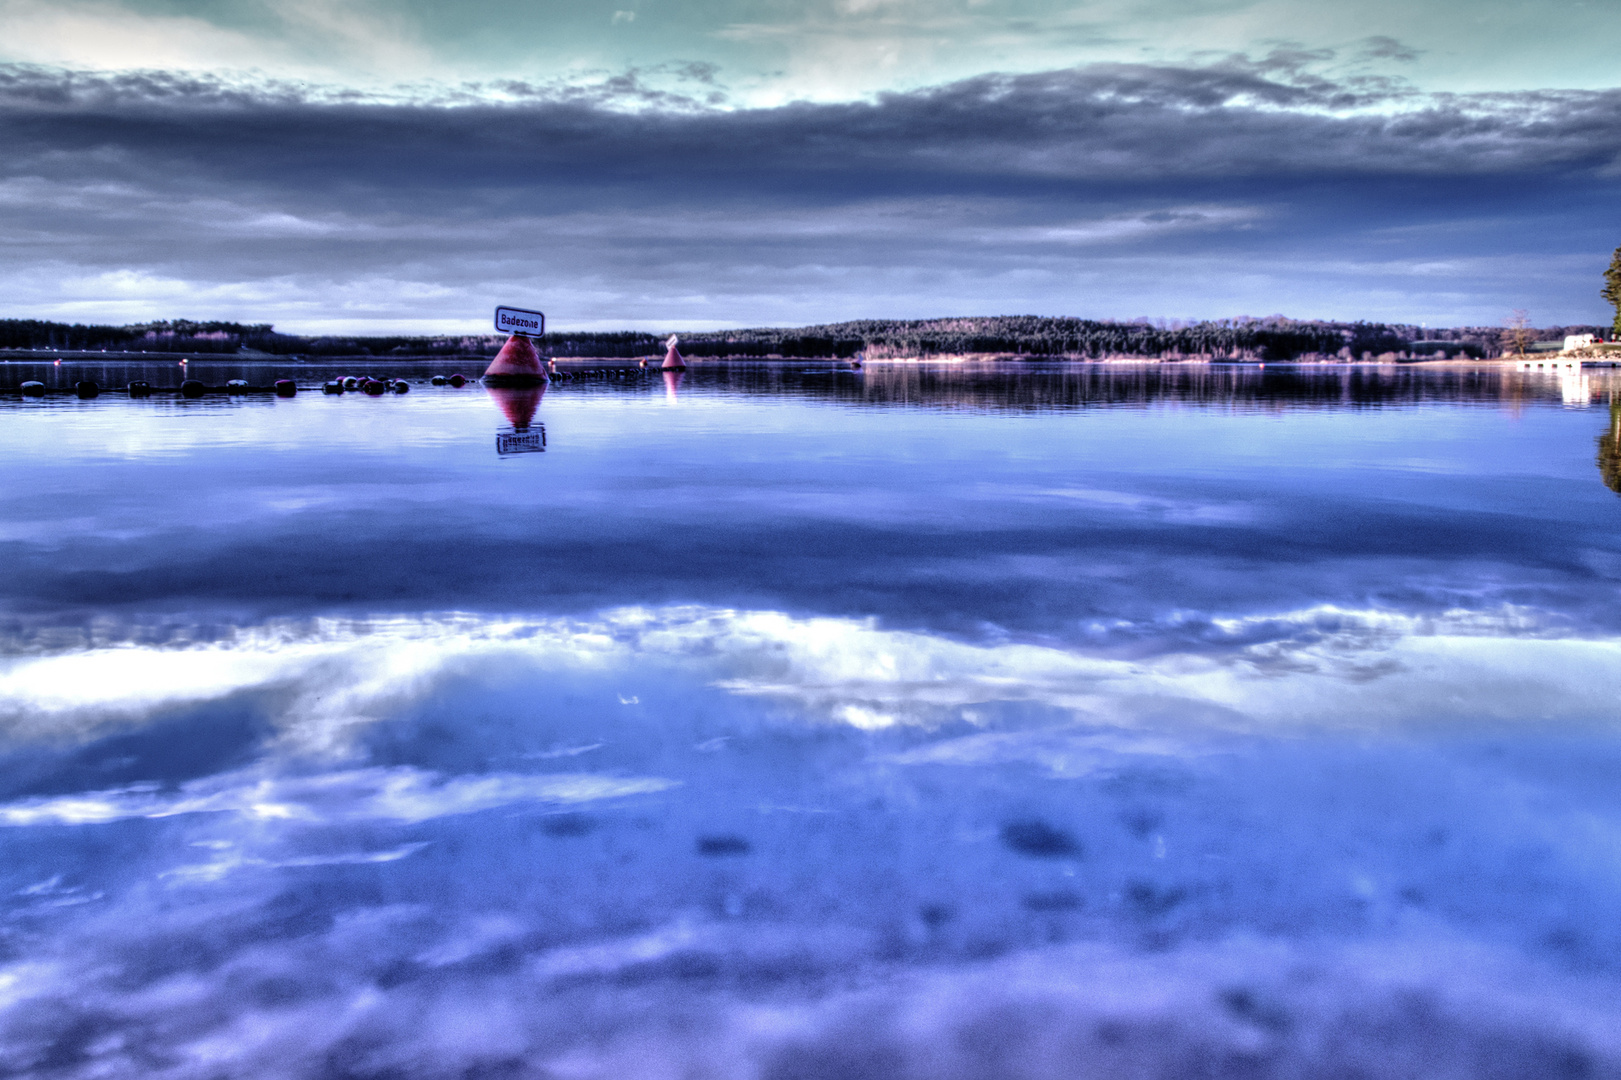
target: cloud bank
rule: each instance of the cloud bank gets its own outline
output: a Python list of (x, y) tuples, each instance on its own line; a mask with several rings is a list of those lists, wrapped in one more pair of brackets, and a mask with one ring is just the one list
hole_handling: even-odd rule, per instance
[(558, 328), (792, 323), (850, 317), (1034, 311), (1095, 316), (1268, 314), (1491, 324), (1515, 306), (1546, 322), (1583, 322), (1603, 315), (1594, 284), (1613, 239), (1620, 90), (1434, 94), (1373, 76), (1327, 78), (1299, 59), (1277, 55), (1190, 67), (1109, 64), (1023, 75), (989, 75), (859, 102), (729, 109), (694, 91), (655, 89), (631, 75), (589, 83), (496, 82), (412, 99), (160, 73), (101, 75), (19, 66), (0, 69), (0, 214), (8, 239), (0, 264), (9, 313), (119, 321), (156, 314), (271, 319), (290, 329), (479, 327), (490, 304), (515, 297), (545, 306)]

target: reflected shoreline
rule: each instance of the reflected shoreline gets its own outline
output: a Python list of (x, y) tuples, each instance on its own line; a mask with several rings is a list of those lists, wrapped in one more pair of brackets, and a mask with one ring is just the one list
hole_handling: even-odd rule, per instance
[[(1033, 411), (1174, 403), (1272, 410), (1288, 408), (1337, 409), (1438, 403), (1496, 405), (1512, 408), (1545, 403), (1584, 408), (1621, 384), (1621, 370), (1600, 367), (1568, 372), (1525, 370), (1502, 364), (1346, 365), (1008, 361), (986, 362), (870, 362), (858, 370), (838, 361), (696, 361), (683, 372), (642, 371), (632, 360), (559, 362), (560, 382), (552, 389), (641, 391), (662, 384), (671, 401), (686, 392), (735, 392), (829, 400), (842, 404), (887, 405)], [(161, 392), (176, 388), (185, 371), (170, 362), (74, 361), (0, 363), (0, 401), (19, 397), (23, 381), (40, 380), (53, 393), (69, 392), (79, 380), (95, 381), (114, 400), (131, 381), (144, 380)], [(256, 386), (275, 377), (294, 377), (303, 387), (385, 366), (390, 376), (419, 384), (467, 366), (462, 359), (351, 363), (283, 363), (210, 360), (197, 363), (193, 373), (219, 385), (238, 377)]]

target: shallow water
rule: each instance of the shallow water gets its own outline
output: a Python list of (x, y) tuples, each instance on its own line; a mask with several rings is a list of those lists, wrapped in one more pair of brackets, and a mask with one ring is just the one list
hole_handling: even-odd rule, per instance
[[(420, 381), (453, 365), (400, 365), (407, 396), (0, 401), (0, 557), (0, 1068), (43, 1076), (1047, 1077), (1051, 1076), (1621, 1076), (1620, 502), (1613, 491), (1612, 376), (1368, 368), (704, 365), (687, 374), (560, 383), (535, 402)], [(158, 365), (80, 376), (179, 380)], [(288, 373), (233, 364), (213, 381)], [(530, 452), (506, 454), (531, 407)], [(9, 363), (0, 388), (41, 372)], [(305, 364), (306, 386), (338, 372)]]

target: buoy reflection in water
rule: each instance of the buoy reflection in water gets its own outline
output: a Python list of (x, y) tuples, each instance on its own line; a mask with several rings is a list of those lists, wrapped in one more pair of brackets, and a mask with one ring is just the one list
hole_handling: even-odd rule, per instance
[(499, 455), (506, 456), (513, 454), (544, 452), (547, 446), (544, 425), (533, 423), (533, 419), (546, 390), (546, 383), (531, 386), (515, 387), (486, 386), (486, 391), (496, 403), (511, 426), (511, 431), (497, 431), (496, 448)]

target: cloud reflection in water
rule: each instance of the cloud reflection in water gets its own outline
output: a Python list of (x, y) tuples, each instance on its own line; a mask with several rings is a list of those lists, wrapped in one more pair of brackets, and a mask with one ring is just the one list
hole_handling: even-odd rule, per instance
[[(830, 389), (824, 404), (719, 386), (731, 376), (696, 367), (671, 410), (656, 379), (635, 393), (566, 387), (543, 404), (565, 450), (516, 471), (489, 454), (490, 402), (468, 393), (196, 414), (97, 458), (93, 439), (54, 462), (41, 432), (74, 433), (64, 420), (0, 436), (53, 500), (19, 486), (3, 496), (13, 565), (0, 650), (0, 1069), (44, 1076), (427, 1076), (1008, 1077), (1201, 1074), (1220, 1063), (1243, 1076), (1615, 1075), (1621, 798), (1616, 792), (1613, 496), (1593, 473), (1595, 418), (1571, 411), (1425, 411), (1422, 379), (1386, 411), (1246, 415), (1187, 398), (1051, 416), (971, 372), (964, 397), (902, 405), (945, 379), (913, 373)], [(1067, 374), (1023, 384), (1032, 401), (1092, 384)], [(290, 449), (264, 461), (243, 449), (274, 422)], [(57, 489), (104, 510), (71, 520), (54, 508)], [(86, 617), (72, 597), (103, 595), (109, 580), (132, 586)], [(87, 412), (112, 433), (137, 413)]]
[[(114, 730), (163, 729), (176, 710), (253, 699), (270, 722), (248, 765), (180, 780), (17, 796), (0, 806), (10, 860), (4, 1048), (17, 1068), (57, 1059), (64, 1076), (161, 1064), (171, 1076), (319, 1071), (336, 1057), (353, 1073), (400, 1067), (428, 1075), (519, 1059), (599, 1076), (637, 1074), (647, 1053), (717, 1076), (862, 1075), (860, 1061), (907, 1061), (905, 1075), (1038, 1076), (1064, 1053), (1112, 1067), (1170, 1068), (1208, 1054), (1262, 1053), (1329, 1069), (1366, 1051), (1326, 1046), (1365, 1037), (1425, 1059), (1440, 1040), (1508, 1039), (1525, 1070), (1565, 1055), (1613, 1054), (1586, 990), (1522, 957), (1528, 903), (1557, 880), (1560, 899), (1533, 931), (1606, 970), (1615, 935), (1578, 916), (1613, 899), (1621, 880), (1568, 878), (1619, 820), (1613, 796), (1549, 812), (1547, 779), (1490, 753), (1535, 706), (1540, 728), (1601, 723), (1612, 706), (1616, 642), (1540, 633), (1535, 611), (1461, 612), (1433, 621), (1329, 608), (1209, 621), (1228, 646), (1134, 658), (1031, 644), (975, 644), (853, 620), (683, 607), (615, 610), (580, 620), (446, 618), (269, 626), (194, 648), (123, 647), (11, 659), (3, 686), (9, 751), (111, 739), (99, 716), (134, 670), (169, 690), (128, 697)], [(960, 1038), (1000, 1016), (1026, 1017), (981, 1059), (939, 1058), (935, 1040)], [(1049, 859), (1006, 840), (1009, 820), (1077, 838)], [(1525, 1006), (1500, 997), (1503, 972), (1523, 966), (1548, 989)], [(1528, 843), (1540, 848), (1543, 870), (1505, 892)], [(884, 993), (853, 988), (872, 967), (894, 968)], [(713, 837), (739, 836), (740, 857), (705, 856)], [(1407, 734), (1359, 753), (1346, 746), (1374, 731)], [(99, 857), (105, 829), (121, 829), (122, 860)], [(1346, 943), (1309, 949), (1295, 934), (1310, 928)], [(791, 1064), (859, 1059), (855, 1074)], [(1389, 1004), (1392, 993), (1422, 1003), (1424, 1022)], [(1174, 949), (1141, 955), (1144, 934)]]

